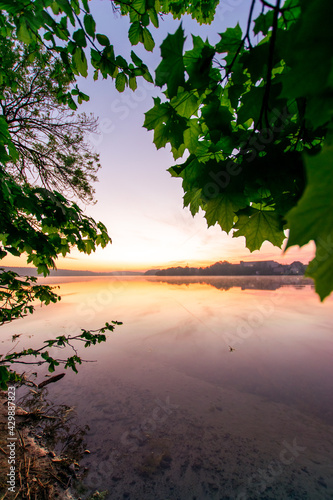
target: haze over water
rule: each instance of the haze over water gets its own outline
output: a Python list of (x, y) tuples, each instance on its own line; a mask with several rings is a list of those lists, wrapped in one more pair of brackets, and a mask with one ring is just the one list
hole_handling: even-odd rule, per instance
[(143, 278), (51, 278), (48, 282), (60, 282), (61, 302), (36, 311), (33, 316), (6, 326), (8, 340), (13, 333), (23, 333), (19, 346), (23, 347), (29, 335), (29, 344), (39, 347), (44, 339), (57, 335), (79, 333), (80, 329), (100, 328), (108, 320), (124, 321), (103, 344), (79, 352), (86, 359), (98, 362), (82, 364), (77, 375), (67, 371), (65, 378), (48, 388), (51, 401), (75, 406), (80, 424), (88, 424), (87, 446), (92, 453), (83, 460), (91, 469), (84, 483), (88, 490), (109, 490), (111, 499), (228, 499), (263, 498), (330, 499), (333, 494), (332, 464), (333, 386), (333, 296), (321, 304), (309, 281), (286, 276), (282, 277)]

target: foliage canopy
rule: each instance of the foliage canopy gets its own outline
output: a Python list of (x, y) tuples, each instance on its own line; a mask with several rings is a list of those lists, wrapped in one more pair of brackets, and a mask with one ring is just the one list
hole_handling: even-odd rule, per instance
[(333, 33), (330, 26), (333, 10), (332, 3), (324, 1), (296, 0), (276, 1), (274, 5), (262, 0), (262, 13), (254, 20), (253, 36), (251, 32), (253, 9), (256, 2), (252, 0), (246, 32), (242, 33), (239, 25), (220, 34), (221, 40), (214, 46), (198, 37), (192, 36), (193, 48), (184, 53), (184, 32), (181, 25), (174, 34), (167, 37), (161, 46), (162, 61), (156, 71), (156, 86), (165, 87), (165, 100), (155, 99), (153, 108), (147, 112), (144, 126), (149, 130), (154, 130), (154, 143), (158, 149), (170, 143), (174, 158), (179, 163), (169, 169), (172, 176), (181, 178), (185, 194), (184, 205), (189, 207), (193, 216), (202, 208), (209, 226), (218, 223), (225, 232), (233, 231), (233, 237), (245, 236), (247, 246), (251, 251), (259, 249), (265, 240), (280, 248), (285, 238), (284, 230), (290, 229), (287, 248), (293, 245), (303, 246), (313, 239), (316, 245), (316, 256), (307, 269), (307, 275), (314, 278), (318, 294), (323, 299), (333, 290), (333, 245), (332, 192), (333, 158), (332, 152), (333, 82)]

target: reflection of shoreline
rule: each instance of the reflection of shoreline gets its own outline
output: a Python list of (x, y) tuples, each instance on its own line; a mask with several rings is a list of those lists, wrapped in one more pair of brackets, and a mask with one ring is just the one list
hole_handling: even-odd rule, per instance
[[(265, 276), (261, 275), (251, 276), (170, 276), (144, 275), (142, 276), (75, 276), (38, 278), (38, 284), (47, 284), (51, 286), (68, 285), (74, 283), (79, 283), (83, 286), (97, 281), (102, 283), (115, 282), (119, 282), (123, 283), (134, 282), (166, 283), (166, 284), (177, 285), (206, 284), (221, 290), (228, 290), (235, 287), (245, 290), (251, 289), (256, 290), (276, 290), (284, 286), (291, 286), (297, 289), (302, 289), (306, 286), (314, 287), (313, 279), (300, 276), (292, 276), (288, 275), (280, 276)], [(77, 293), (78, 292), (74, 292), (70, 295)]]
[(150, 281), (176, 285), (206, 284), (218, 289), (226, 291), (234, 287), (238, 287), (242, 290), (254, 289), (255, 290), (276, 290), (284, 286), (292, 286), (296, 289), (301, 289), (307, 286), (315, 287), (312, 278), (305, 278), (302, 276), (250, 276), (246, 277), (242, 276), (214, 276), (200, 277), (194, 276), (182, 277), (154, 276), (153, 279), (146, 278)]

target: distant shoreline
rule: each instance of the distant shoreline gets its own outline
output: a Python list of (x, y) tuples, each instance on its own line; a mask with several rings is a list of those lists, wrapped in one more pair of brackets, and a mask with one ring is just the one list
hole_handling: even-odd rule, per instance
[[(303, 276), (307, 266), (299, 261), (294, 262), (291, 264), (283, 264), (273, 261), (262, 261), (244, 262), (242, 261), (238, 264), (232, 264), (226, 261), (221, 261), (215, 263), (210, 266), (197, 268), (188, 266), (182, 267), (172, 267), (164, 269), (152, 269), (145, 271), (121, 271), (99, 272), (84, 270), (70, 270), (64, 269), (50, 270), (49, 277), (73, 277), (78, 276), (85, 277), (120, 276), (177, 276), (181, 277), (188, 276), (198, 277), (225, 276), (281, 276), (285, 275), (294, 276)], [(31, 276), (42, 277), (35, 268), (25, 267), (2, 267), (6, 271), (12, 271), (21, 276), (29, 275)]]
[[(85, 270), (74, 270), (59, 269), (55, 270), (50, 270), (48, 277), (66, 277), (64, 276), (72, 277), (79, 276), (86, 277), (114, 276), (144, 276), (146, 272), (126, 271), (102, 272), (97, 272)], [(43, 274), (38, 274), (36, 268), (28, 267), (8, 267), (4, 266), (1, 268), (7, 271), (12, 271), (17, 273), (18, 275), (23, 276), (29, 275), (30, 276), (34, 276), (39, 278), (43, 278)]]

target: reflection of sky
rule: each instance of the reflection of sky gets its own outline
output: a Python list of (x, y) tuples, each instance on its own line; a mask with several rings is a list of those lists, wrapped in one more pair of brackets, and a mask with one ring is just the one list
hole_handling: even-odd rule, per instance
[[(81, 328), (95, 329), (112, 320), (124, 321), (108, 337), (108, 342), (86, 349), (79, 345), (79, 354), (87, 361), (97, 361), (81, 364), (78, 375), (67, 369), (64, 379), (45, 388), (53, 403), (75, 407), (80, 425), (89, 427), (86, 446), (91, 452), (86, 459), (92, 475), (98, 471), (100, 491), (108, 489), (114, 498), (122, 498), (124, 491), (142, 490), (133, 499), (194, 498), (184, 493), (178, 496), (165, 493), (166, 486), (170, 485), (169, 474), (155, 474), (150, 482), (156, 486), (154, 494), (147, 494), (147, 478), (138, 479), (135, 466), (153, 453), (151, 446), (166, 444), (175, 465), (172, 485), (180, 489), (186, 478), (179, 473), (180, 465), (197, 453), (206, 465), (202, 473), (205, 480), (212, 475), (224, 481), (219, 496), (204, 495), (199, 491), (195, 498), (236, 498), (235, 494), (225, 495), (225, 479), (236, 471), (237, 479), (232, 484), (233, 491), (256, 471), (261, 470), (277, 457), (282, 443), (298, 443), (306, 451), (293, 464), (291, 480), (285, 480), (283, 474), (278, 479), (284, 494), (264, 498), (289, 499), (287, 491), (302, 491), (304, 479), (315, 485), (319, 476), (324, 477), (326, 497), (310, 494), (309, 498), (332, 498), (331, 468), (332, 450), (333, 343), (332, 338), (333, 319), (332, 296), (322, 305), (310, 284), (303, 287), (286, 286), (276, 289), (241, 289), (253, 285), (253, 278), (243, 278), (238, 285), (226, 291), (213, 286), (220, 278), (207, 278), (205, 283), (187, 283), (184, 279), (161, 282), (155, 277), (86, 279), (61, 278), (62, 302), (35, 310), (36, 314), (3, 327), (5, 343), (0, 343), (1, 353), (28, 347), (40, 347), (45, 339), (59, 335), (78, 334)], [(289, 277), (262, 277), (261, 281), (274, 288), (275, 284), (288, 281)], [(24, 365), (27, 374), (38, 370), (37, 384), (44, 379), (46, 368)], [(151, 420), (161, 406), (168, 408), (167, 420)], [(49, 348), (50, 355), (65, 358), (73, 353)], [(118, 459), (111, 463), (118, 482), (113, 481), (109, 466), (111, 453)], [(133, 436), (139, 431), (145, 431), (145, 440), (138, 443)], [(23, 333), (18, 344), (9, 340), (13, 333)], [(197, 470), (193, 471), (193, 484), (200, 485)], [(130, 485), (125, 489), (119, 478), (129, 478)], [(222, 464), (216, 469), (212, 456)], [(64, 372), (63, 367), (58, 367), (55, 374)], [(306, 468), (304, 477), (296, 473)], [(292, 498), (306, 498), (295, 493)], [(224, 280), (234, 282), (233, 276)], [(229, 352), (229, 345), (236, 349)]]
[[(213, 286), (218, 278), (207, 278), (205, 283), (192, 283), (183, 279), (166, 279), (164, 283), (155, 278), (62, 279), (60, 291), (63, 299), (60, 303), (37, 309), (35, 315), (3, 327), (3, 337), (2, 352), (15, 345), (7, 341), (13, 333), (23, 333), (15, 350), (27, 346), (38, 347), (44, 339), (57, 335), (77, 334), (81, 328), (92, 329), (100, 327), (107, 321), (116, 320), (124, 322), (109, 337), (107, 343), (82, 351), (83, 358), (98, 361), (92, 372), (85, 364), (80, 370), (80, 383), (94, 386), (94, 377), (104, 376), (105, 384), (113, 377), (120, 377), (126, 383), (130, 378), (139, 386), (144, 387), (145, 370), (150, 370), (152, 383), (161, 384), (162, 373), (168, 372), (179, 388), (186, 377), (211, 384), (266, 397), (271, 400), (281, 402), (333, 421), (331, 402), (333, 366), (331, 362), (333, 352), (332, 331), (333, 324), (332, 297), (321, 304), (312, 287), (283, 286), (274, 290), (276, 283), (288, 283), (288, 277), (261, 277), (267, 289), (240, 289), (253, 286), (253, 277), (239, 278), (239, 284), (226, 291)], [(68, 371), (62, 384), (76, 382), (75, 376)], [(233, 277), (226, 277), (224, 281), (234, 283)], [(59, 351), (52, 349), (49, 353), (59, 356)], [(229, 353), (229, 344), (235, 348), (235, 352)], [(87, 369), (90, 373), (88, 381), (84, 376)]]
[[(244, 237), (234, 239), (222, 232), (219, 227), (208, 228), (202, 212), (193, 219), (188, 210), (182, 208), (183, 193), (180, 179), (173, 179), (166, 170), (175, 162), (168, 148), (157, 151), (152, 141), (154, 133), (142, 128), (145, 113), (152, 105), (152, 96), (162, 95), (160, 91), (143, 80), (138, 79), (138, 90), (134, 93), (128, 89), (121, 95), (115, 90), (114, 83), (108, 80), (95, 82), (90, 78), (80, 80), (80, 89), (90, 95), (90, 102), (80, 106), (81, 111), (92, 112), (100, 118), (99, 135), (89, 138), (101, 157), (102, 168), (99, 174), (99, 182), (96, 186), (97, 205), (86, 207), (86, 213), (105, 223), (113, 240), (113, 245), (86, 257), (73, 250), (71, 258), (59, 258), (58, 267), (63, 268), (102, 270), (150, 268), (164, 265), (207, 264), (221, 260), (237, 261), (242, 260), (281, 259), (281, 251), (267, 242), (260, 251), (251, 255), (245, 247)], [(233, 1), (218, 7), (215, 21), (209, 26), (201, 26), (190, 19), (183, 19), (183, 25), (187, 37), (186, 48), (190, 48), (191, 33), (208, 39), (215, 44), (220, 38), (218, 34), (239, 21), (244, 30), (250, 2), (245, 0)], [(91, 6), (97, 22), (98, 31), (107, 34), (114, 45), (116, 54), (121, 54), (128, 59), (131, 49), (127, 38), (128, 22), (127, 18), (117, 18), (113, 15), (110, 2), (95, 0)], [(159, 46), (168, 33), (176, 30), (180, 22), (164, 17), (159, 30), (151, 28), (157, 45), (152, 55), (138, 46), (134, 47), (135, 52), (150, 66), (152, 74), (159, 61)], [(287, 261), (300, 260), (307, 262), (311, 257), (311, 252), (292, 249), (287, 254)], [(14, 258), (3, 260), (3, 265), (25, 265)]]

